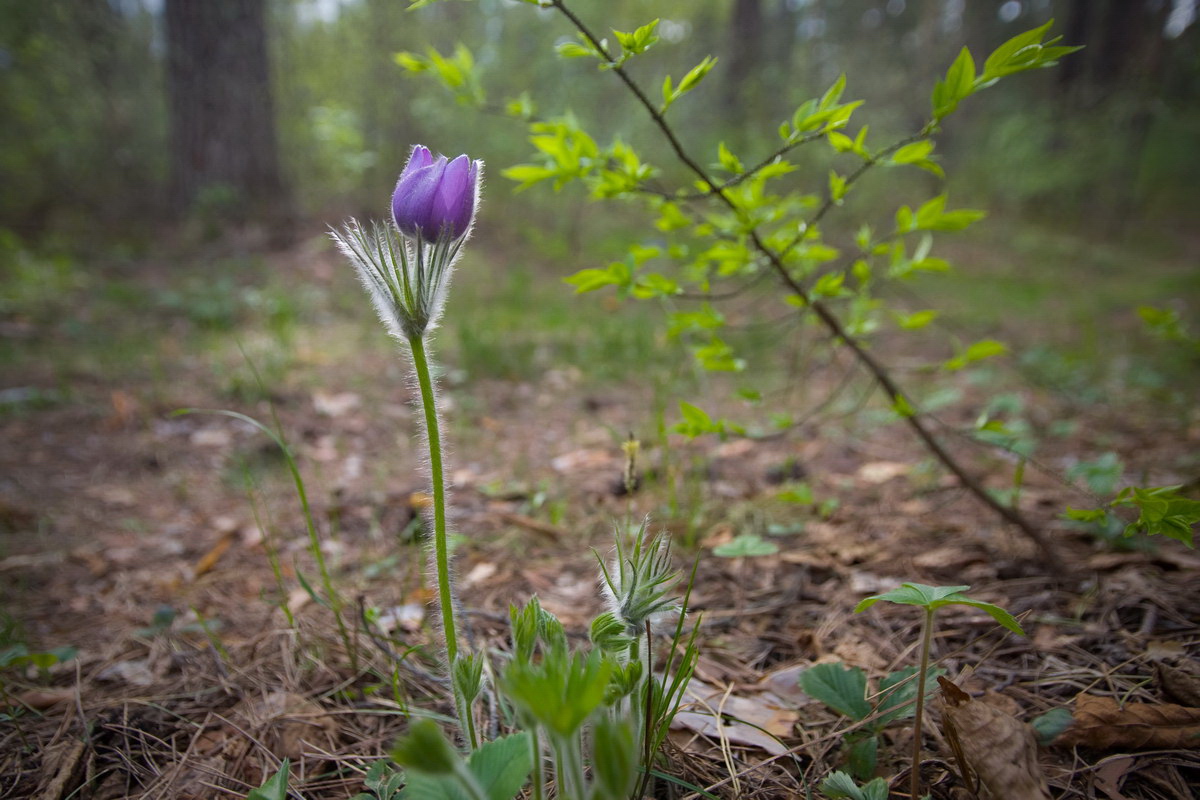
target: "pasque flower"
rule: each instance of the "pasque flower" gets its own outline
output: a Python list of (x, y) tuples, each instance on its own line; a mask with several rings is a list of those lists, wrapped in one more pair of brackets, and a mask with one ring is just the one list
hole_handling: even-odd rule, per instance
[(447, 532), (446, 495), (437, 404), (426, 340), (442, 312), (453, 266), (470, 232), (478, 202), (483, 163), (461, 155), (451, 161), (419, 145), (414, 148), (391, 197), (393, 224), (372, 222), (368, 228), (352, 218), (339, 230), (331, 230), (333, 240), (354, 266), (381, 320), (393, 336), (407, 344), (420, 392), (429, 457), (428, 462), (432, 494), (434, 560), (447, 657), (456, 709), (474, 747), (477, 741), (469, 709), (478, 688), (480, 672), (469, 655), (459, 660)]
[(399, 230), (407, 236), (420, 237), (430, 242), (440, 238), (459, 239), (469, 232), (477, 203), (482, 162), (469, 160), (466, 155), (461, 155), (451, 161), (441, 154), (435, 158), (427, 148), (418, 144), (414, 149), (398, 181), (392, 200), (393, 217)]
[(434, 155), (425, 147), (417, 144), (401, 174), (392, 198), (392, 215), (395, 226), (373, 222), (369, 229), (351, 218), (343, 229), (331, 232), (336, 244), (355, 266), (383, 322), (394, 336), (410, 342), (423, 336), (435, 326), (442, 309), (453, 266), (471, 229), (478, 201), (483, 163), (461, 155), (452, 160)]

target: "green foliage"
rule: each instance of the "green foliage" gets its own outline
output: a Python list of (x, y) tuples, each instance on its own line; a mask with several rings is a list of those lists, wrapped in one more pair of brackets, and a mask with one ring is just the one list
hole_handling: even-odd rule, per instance
[(509, 735), (487, 742), (463, 759), (445, 739), (435, 723), (428, 720), (417, 720), (410, 725), (409, 733), (397, 743), (392, 753), (393, 759), (407, 770), (407, 783), (401, 797), (413, 800), (512, 800), (526, 783), (533, 765), (529, 745), (529, 735), (523, 732)]
[(759, 534), (740, 534), (728, 542), (714, 547), (712, 551), (714, 555), (725, 558), (756, 557), (775, 555), (780, 550), (777, 544), (763, 539)]
[(820, 788), (827, 798), (838, 800), (845, 798), (849, 800), (887, 800), (889, 791), (888, 782), (882, 778), (875, 778), (860, 787), (849, 774), (841, 772), (834, 772), (822, 781)]
[(288, 782), (290, 763), (290, 759), (284, 758), (277, 772), (266, 780), (260, 787), (254, 789), (246, 796), (246, 800), (286, 800), (288, 793)]
[(1082, 509), (1068, 508), (1065, 514), (1066, 519), (1089, 523), (1103, 523), (1113, 515), (1111, 509), (1131, 508), (1138, 512), (1137, 518), (1125, 525), (1123, 533), (1126, 538), (1135, 534), (1160, 535), (1179, 541), (1190, 548), (1194, 547), (1194, 529), (1200, 522), (1200, 501), (1183, 496), (1178, 491), (1181, 487), (1177, 485), (1160, 487), (1126, 487), (1104, 508)]
[(827, 663), (816, 665), (804, 671), (800, 677), (800, 685), (806, 694), (820, 701), (834, 710), (856, 721), (864, 720), (871, 712), (871, 706), (865, 698), (867, 685), (866, 673), (862, 669), (855, 667), (845, 667), (840, 664)]
[(1050, 710), (1032, 720), (1030, 724), (1033, 728), (1040, 744), (1047, 747), (1074, 722), (1074, 716), (1068, 708), (1057, 707)]
[(866, 610), (879, 601), (884, 601), (897, 604), (919, 606), (930, 612), (949, 605), (965, 605), (985, 611), (998, 623), (1009, 630), (1020, 635), (1025, 635), (1020, 625), (1010, 613), (996, 605), (971, 599), (962, 593), (971, 587), (965, 585), (936, 587), (918, 583), (905, 583), (889, 592), (865, 598), (854, 609), (856, 613)]
[[(861, 668), (832, 663), (817, 664), (800, 674), (799, 684), (805, 693), (837, 712), (856, 722), (866, 722), (865, 726), (844, 736), (847, 766), (853, 776), (865, 780), (874, 774), (880, 733), (892, 722), (912, 716), (915, 712), (914, 701), (918, 693), (917, 668), (911, 667), (890, 673), (879, 682), (878, 698), (873, 704), (869, 696), (866, 673)], [(926, 683), (945, 673), (941, 668), (930, 668), (925, 677)]]

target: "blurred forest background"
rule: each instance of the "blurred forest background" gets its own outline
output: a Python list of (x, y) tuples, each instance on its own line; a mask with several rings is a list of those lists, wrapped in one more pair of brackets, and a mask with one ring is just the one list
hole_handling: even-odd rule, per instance
[[(459, 107), (431, 81), (409, 79), (394, 61), (398, 51), (452, 50), (458, 41), (471, 44), (490, 103), (500, 108), (523, 88), (545, 109), (571, 108), (598, 137), (618, 133), (655, 159), (663, 149), (614, 80), (593, 79), (556, 57), (553, 45), (567, 36), (556, 18), (509, 0), (440, 3), (412, 14), (397, 0), (0, 0), (0, 224), (8, 257), (20, 246), (136, 255), (162, 234), (164, 222), (191, 219), (211, 234), (230, 224), (260, 221), (287, 235), (302, 220), (336, 220), (341, 213), (379, 212), (412, 143), (486, 159), (492, 176), (482, 229), (515, 231), (557, 252), (556, 237), (577, 235), (578, 213), (566, 219), (547, 192), (510, 193), (498, 170), (522, 160), (528, 149), (522, 124)], [(867, 100), (861, 122), (871, 122), (876, 142), (915, 130), (927, 112), (929, 88), (964, 43), (977, 54), (1054, 16), (1066, 42), (1088, 48), (1056, 69), (1006, 83), (956, 116), (940, 144), (956, 201), (1094, 233), (1135, 232), (1155, 239), (1193, 224), (1200, 173), (1200, 31), (1195, 0), (970, 0), (589, 0), (575, 4), (594, 24), (629, 29), (659, 16), (664, 42), (635, 66), (646, 81), (712, 53), (722, 59), (702, 98), (680, 107), (676, 121), (689, 143), (707, 153), (723, 138), (737, 151), (770, 152), (778, 121), (845, 71), (850, 95)]]

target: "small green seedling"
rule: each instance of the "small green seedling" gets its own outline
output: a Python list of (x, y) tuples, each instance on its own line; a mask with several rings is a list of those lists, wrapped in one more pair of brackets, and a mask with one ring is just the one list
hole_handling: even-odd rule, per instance
[(917, 583), (904, 583), (899, 587), (883, 594), (865, 598), (855, 608), (856, 613), (865, 610), (881, 600), (897, 604), (919, 606), (925, 610), (919, 668), (917, 672), (917, 693), (915, 707), (912, 762), (910, 784), (910, 797), (919, 797), (920, 779), (919, 770), (921, 761), (920, 754), (923, 711), (933, 629), (934, 615), (938, 609), (948, 605), (966, 605), (985, 611), (1002, 626), (1015, 633), (1024, 636), (1024, 631), (1014, 617), (1004, 609), (992, 604), (972, 599), (962, 593), (971, 587), (967, 585), (935, 587)]
[[(893, 721), (911, 716), (914, 712), (914, 700), (917, 691), (916, 666), (890, 673), (879, 682), (878, 700), (873, 703), (868, 691), (867, 674), (859, 667), (848, 667), (839, 663), (825, 663), (816, 665), (800, 674), (799, 684), (806, 694), (861, 725), (844, 736), (843, 741), (847, 748), (847, 766), (852, 776), (860, 780), (869, 780), (874, 774), (880, 733)], [(944, 670), (934, 667), (926, 675), (926, 682), (944, 674)]]
[(266, 780), (260, 787), (254, 789), (246, 796), (246, 800), (286, 800), (288, 793), (288, 780), (290, 764), (289, 759), (284, 758), (277, 772)]
[(882, 778), (876, 778), (861, 786), (857, 785), (852, 777), (844, 772), (836, 771), (824, 779), (820, 786), (822, 793), (831, 800), (888, 800), (889, 788), (887, 781)]

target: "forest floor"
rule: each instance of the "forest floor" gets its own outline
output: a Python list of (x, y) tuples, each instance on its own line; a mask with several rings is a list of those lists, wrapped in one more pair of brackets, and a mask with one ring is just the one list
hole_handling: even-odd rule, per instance
[[(1100, 307), (1028, 305), (1022, 315), (979, 322), (1033, 357), (1019, 361), (1022, 372), (989, 366), (938, 377), (929, 397), (943, 441), (992, 489), (1011, 497), (1018, 458), (975, 443), (969, 433), (983, 412), (1004, 419), (1036, 445), (1014, 501), (1060, 552), (1068, 571), (1054, 576), (1038, 550), (947, 476), (841, 358), (780, 360), (770, 401), (813, 412), (779, 437), (689, 440), (671, 431), (681, 399), (730, 416), (763, 413), (730, 398), (731, 382), (693, 373), (685, 350), (656, 331), (654, 313), (569, 294), (557, 279), (472, 277), (466, 264), (446, 319), (443, 390), (461, 595), (476, 642), (505, 650), (508, 606), (535, 595), (575, 633), (602, 606), (595, 554), (610, 552), (613, 528), (644, 517), (671, 532), (682, 571), (699, 558), (689, 617), (700, 626), (701, 652), (689, 703), (666, 747), (666, 772), (708, 795), (663, 780), (659, 797), (815, 798), (820, 778), (845, 765), (848, 719), (799, 690), (798, 674), (819, 662), (860, 667), (874, 686), (889, 672), (915, 665), (921, 617), (913, 608), (880, 605), (856, 615), (857, 601), (908, 581), (959, 586), (1016, 614), (1028, 635), (1018, 638), (972, 607), (945, 608), (933, 644), (939, 667), (971, 697), (967, 705), (1026, 723), (1061, 708), (1075, 714), (1067, 734), (1036, 754), (1054, 796), (1137, 800), (1190, 798), (1200, 784), (1200, 556), (1176, 542), (1126, 540), (1065, 522), (1061, 513), (1125, 483), (1196, 486), (1200, 471), (1194, 374), (1162, 372), (1117, 357), (1117, 342), (1139, 337), (1132, 296), (1115, 278)], [(0, 432), (0, 599), (8, 614), (0, 644), (6, 720), (0, 730), (0, 798), (243, 797), (290, 758), (294, 797), (349, 797), (405, 726), (409, 706), (446, 710), (442, 692), (427, 676), (436, 663), (419, 516), (427, 500), (406, 368), (331, 252), (315, 241), (260, 258), (222, 250), (168, 272), (156, 263), (63, 266), (4, 308)], [(279, 449), (254, 427), (224, 415), (173, 413), (182, 408), (232, 409), (280, 427), (296, 453), (334, 584), (353, 629), (348, 653), (325, 603), (302, 515)], [(924, 783), (938, 800), (966, 797), (938, 698), (925, 733)], [(912, 725), (899, 719), (881, 732), (877, 771), (905, 798)], [(1091, 350), (1113, 353), (1112, 366), (1039, 346), (1053, 322), (1079, 332), (1074, 314), (1098, 328)], [(1155, 264), (1173, 288), (1200, 296), (1186, 257)], [(622, 443), (631, 432), (640, 441), (638, 490), (624, 492)], [(1011, 746), (992, 724), (964, 735), (986, 750)], [(732, 542), (766, 544), (772, 555), (721, 557)], [(999, 257), (978, 257), (995, 285), (1006, 281)], [(881, 346), (892, 363), (913, 363), (923, 353)], [(814, 340), (798, 327), (786, 342)], [(934, 380), (912, 368), (904, 380)], [(37, 666), (19, 654), (49, 654)]]

